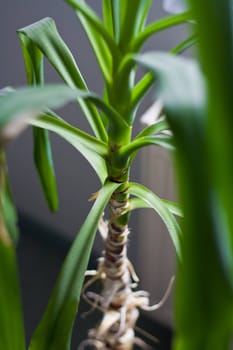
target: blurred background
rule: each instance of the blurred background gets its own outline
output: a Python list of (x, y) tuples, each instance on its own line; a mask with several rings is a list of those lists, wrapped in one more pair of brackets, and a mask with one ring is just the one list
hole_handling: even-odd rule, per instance
[[(35, 231), (38, 232), (38, 227), (45, 227), (54, 232), (53, 241), (61, 238), (70, 243), (83, 222), (91, 206), (87, 199), (100, 188), (100, 184), (94, 173), (87, 163), (75, 150), (56, 135), (52, 135), (52, 145), (60, 199), (59, 211), (52, 215), (47, 208), (33, 164), (31, 130), (29, 129), (7, 147), (7, 151), (9, 171), (15, 202), (22, 216), (40, 224)], [(0, 40), (1, 44), (0, 63), (0, 87), (11, 85), (15, 87), (26, 84), (23, 59), (19, 42), (16, 34), (16, 30), (47, 16), (52, 17), (56, 22), (59, 32), (71, 50), (86, 81), (90, 90), (102, 94), (102, 79), (92, 51), (73, 10), (61, 0), (9, 0), (0, 2)], [(140, 288), (148, 290), (151, 295), (151, 302), (156, 304), (162, 296), (175, 270), (175, 258), (173, 248), (168, 235), (162, 223), (151, 210), (143, 210), (132, 215), (129, 253), (141, 281)], [(141, 182), (165, 198), (174, 199), (175, 195), (171, 160), (169, 154), (153, 147), (143, 151), (137, 159), (132, 171), (132, 180)], [(153, 38), (144, 46), (144, 50), (169, 50), (185, 37), (185, 28), (181, 26), (160, 34)], [(80, 110), (76, 104), (72, 104), (59, 111), (60, 115), (65, 115), (67, 120), (85, 130), (89, 130)], [(172, 314), (171, 309), (172, 297), (160, 310), (149, 315), (167, 326), (172, 326)], [(162, 0), (154, 0), (150, 17), (151, 21), (166, 14), (162, 10)], [(60, 80), (55, 71), (45, 64), (47, 82), (59, 82)], [(101, 254), (101, 239), (97, 237), (94, 250), (94, 255)], [(149, 95), (138, 115), (143, 114), (153, 100)], [(88, 2), (100, 13), (101, 0), (93, 0)], [(21, 273), (33, 274), (33, 263), (30, 268), (22, 269)], [(139, 119), (134, 133), (142, 128)], [(27, 260), (27, 265), (33, 260), (33, 252)], [(36, 242), (35, 232), (31, 232)]]

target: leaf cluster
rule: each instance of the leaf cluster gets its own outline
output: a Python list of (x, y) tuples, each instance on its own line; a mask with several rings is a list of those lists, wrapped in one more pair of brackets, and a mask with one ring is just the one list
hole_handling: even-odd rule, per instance
[[(193, 17), (190, 12), (169, 16), (147, 25), (147, 18), (152, 0), (102, 0), (103, 15), (101, 19), (84, 0), (66, 0), (75, 11), (85, 31), (96, 56), (104, 80), (103, 97), (98, 96), (89, 90), (84, 78), (71, 52), (58, 32), (55, 22), (50, 18), (45, 18), (18, 31), (23, 53), (28, 84), (28, 88), (2, 90), (0, 98), (0, 114), (1, 148), (7, 140), (19, 132), (26, 121), (33, 126), (35, 163), (46, 199), (51, 210), (56, 210), (58, 206), (58, 198), (55, 173), (50, 143), (49, 132), (54, 132), (63, 138), (79, 151), (94, 169), (102, 184), (98, 197), (76, 238), (65, 260), (47, 308), (29, 346), (29, 350), (59, 350), (70, 349), (72, 329), (79, 302), (82, 284), (98, 222), (113, 192), (119, 187), (120, 183), (128, 180), (129, 169), (138, 151), (144, 146), (155, 145), (174, 149), (172, 135), (163, 133), (168, 129), (168, 124), (163, 120), (155, 120), (153, 124), (145, 129), (132, 140), (132, 131), (138, 107), (158, 76), (150, 72), (145, 74), (140, 80), (136, 81), (137, 60), (135, 56), (148, 38), (160, 31), (185, 22)], [(180, 210), (176, 204), (163, 200), (139, 184), (128, 183), (128, 193), (132, 195), (129, 210), (145, 207), (153, 208), (161, 217), (167, 227), (179, 256), (181, 255), (180, 244), (180, 229), (173, 215), (181, 215)], [(71, 125), (53, 111), (72, 100), (79, 104), (90, 126), (93, 133), (89, 134), (78, 128)], [(12, 345), (7, 332), (0, 342), (5, 350), (20, 350), (25, 348), (20, 304), (14, 307), (14, 316), (20, 330), (15, 335), (15, 344)], [(50, 85), (44, 84), (43, 62), (45, 58), (50, 63), (65, 83), (58, 85)], [(14, 244), (12, 240), (10, 247), (12, 257), (6, 264), (9, 268), (12, 264), (12, 279), (17, 285), (17, 274), (14, 257)], [(171, 51), (177, 54), (194, 43), (196, 37), (192, 36)], [(6, 283), (0, 301), (0, 305), (9, 305), (11, 298), (4, 299), (7, 294), (8, 287)], [(7, 329), (8, 317), (4, 311), (0, 320), (1, 329)], [(15, 298), (19, 301), (19, 289), (14, 287)], [(9, 248), (5, 248), (1, 254), (3, 258)], [(9, 312), (13, 313), (13, 309), (9, 307)], [(8, 222), (5, 216), (3, 222)]]

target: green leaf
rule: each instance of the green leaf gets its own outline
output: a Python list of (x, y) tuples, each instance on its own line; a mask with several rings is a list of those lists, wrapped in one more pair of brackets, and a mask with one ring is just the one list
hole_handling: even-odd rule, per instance
[(140, 80), (139, 81), (132, 90), (131, 106), (131, 110), (136, 110), (138, 107), (140, 103), (148, 91), (149, 91), (153, 84), (155, 80), (155, 79), (154, 75), (149, 72)]
[(130, 45), (131, 47), (131, 52), (138, 52), (139, 50), (146, 40), (156, 33), (174, 26), (184, 23), (189, 20), (193, 17), (191, 13), (190, 12), (186, 12), (184, 13), (170, 16), (160, 19), (155, 22), (150, 24), (133, 39)]
[(167, 121), (164, 119), (159, 119), (154, 123), (145, 128), (137, 135), (135, 139), (138, 139), (142, 137), (158, 134), (158, 133), (169, 130), (169, 126)]
[[(1, 263), (0, 276), (0, 325), (1, 332), (0, 341), (0, 348), (6, 350), (25, 350), (25, 344), (23, 318), (21, 304), (17, 266), (15, 251), (15, 246), (12, 239), (15, 239), (15, 232), (14, 222), (10, 222), (9, 219), (15, 220), (15, 213), (12, 204), (11, 199), (8, 195), (8, 190), (6, 190), (7, 182), (5, 178), (5, 158), (2, 150), (1, 149), (0, 162), (1, 163), (0, 170), (0, 259)], [(8, 232), (8, 228), (10, 228), (11, 232)]]
[[(136, 110), (139, 105), (141, 101), (144, 97), (149, 91), (154, 82), (155, 82), (156, 78), (151, 72), (146, 73), (144, 76), (135, 86), (132, 91), (131, 110)], [(181, 42), (171, 50), (170, 49), (170, 53), (175, 54), (180, 54), (191, 47), (192, 46), (197, 42), (197, 35), (194, 34), (189, 37), (183, 41)]]
[(91, 97), (90, 93), (77, 89), (71, 88), (64, 85), (51, 85), (36, 87), (21, 88), (16, 91), (11, 92), (0, 97), (0, 128), (2, 135), (1, 134), (2, 139), (6, 138), (13, 133), (17, 133), (21, 128), (23, 124), (34, 117), (36, 117), (48, 108), (57, 108), (61, 107), (67, 103), (83, 97)]
[(56, 118), (49, 114), (45, 114), (37, 119), (31, 121), (30, 124), (37, 126), (37, 127), (52, 131), (59, 135), (76, 148), (85, 158), (91, 165), (96, 172), (100, 179), (103, 184), (107, 176), (107, 172), (106, 165), (104, 158), (108, 152), (107, 145), (103, 142), (88, 134), (72, 126), (60, 118)]
[(172, 214), (179, 217), (183, 217), (183, 212), (180, 206), (181, 205), (177, 203), (169, 200), (163, 199), (162, 200), (164, 204)]
[[(5, 350), (25, 350), (24, 330), (22, 313), (21, 306), (19, 287), (18, 275), (16, 259), (14, 249), (12, 245), (5, 244), (1, 237), (0, 240), (0, 258), (1, 262), (0, 277), (0, 282), (1, 286), (0, 293), (0, 309), (1, 307), (0, 320), (1, 333), (0, 342), (0, 347)], [(1, 236), (3, 228), (2, 223), (0, 223)]]
[(4, 220), (4, 224), (11, 240), (13, 241), (11, 242), (17, 243), (19, 232), (17, 224), (18, 219), (17, 214), (17, 212), (14, 203), (11, 189), (8, 174), (7, 165), (4, 152), (0, 149), (0, 159), (1, 171), (2, 173), (0, 181), (1, 189), (0, 193), (1, 213), (2, 219)]
[(151, 6), (151, 0), (134, 0), (133, 2), (131, 1), (126, 2), (126, 7), (124, 12), (124, 16), (122, 20), (121, 25), (119, 45), (122, 51), (128, 52), (129, 44), (138, 34), (142, 29), (144, 25), (148, 12)]
[[(103, 156), (106, 155), (107, 149), (105, 143), (71, 126), (67, 123), (60, 119), (55, 118), (51, 115), (44, 116), (36, 121), (32, 121), (32, 119), (44, 113), (49, 108), (57, 108), (62, 106), (67, 102), (81, 98), (90, 99), (108, 113), (109, 117), (113, 116), (117, 118), (114, 111), (95, 95), (81, 90), (72, 88), (62, 85), (46, 85), (46, 86), (26, 88), (22, 88), (16, 91), (0, 96), (0, 124), (1, 136), (3, 141), (18, 133), (28, 121), (39, 127), (47, 128), (58, 133), (81, 152), (90, 163), (96, 171), (102, 183), (104, 182), (107, 176), (106, 164)], [(117, 122), (121, 123), (121, 118)]]
[(113, 5), (113, 1), (111, 0), (103, 0), (102, 3), (103, 21), (107, 30), (113, 38), (115, 36), (114, 21)]
[[(192, 1), (194, 11), (198, 25), (198, 31), (200, 31), (200, 57), (202, 68), (207, 76), (208, 104), (208, 141), (210, 157), (210, 170), (215, 191), (214, 198), (217, 209), (215, 215), (218, 213), (219, 221), (225, 222), (223, 230), (220, 225), (217, 237), (220, 242), (224, 240), (227, 242), (224, 244), (230, 248), (231, 254), (226, 253), (224, 258), (228, 275), (233, 287), (233, 218), (231, 214), (232, 210), (232, 197), (233, 193), (232, 176), (233, 172), (232, 151), (233, 144), (232, 137), (233, 133), (232, 114), (232, 101), (233, 75), (232, 54), (233, 50), (232, 17), (232, 1), (226, 0), (220, 10), (215, 2), (208, 1), (202, 6), (203, 14)], [(204, 14), (208, 15), (210, 27), (215, 39), (210, 35), (209, 30), (204, 22)], [(215, 56), (215, 65), (212, 61), (213, 53)]]
[(181, 42), (171, 50), (170, 49), (170, 53), (176, 54), (180, 54), (194, 45), (198, 42), (198, 36), (195, 34), (193, 34)]
[(65, 121), (61, 118), (57, 118), (45, 113), (37, 119), (31, 121), (30, 124), (36, 126), (52, 131), (63, 137), (67, 139), (72, 138), (73, 142), (76, 140), (77, 146), (80, 142), (87, 148), (104, 157), (108, 154), (108, 149), (107, 144), (99, 140), (85, 132), (71, 125)]
[(111, 0), (113, 17), (114, 31), (115, 42), (119, 43), (121, 28), (124, 16), (124, 15), (126, 11), (127, 2), (123, 0)]
[[(50, 18), (44, 18), (44, 19), (24, 28), (18, 30), (20, 37), (25, 36), (40, 50), (56, 70), (63, 80), (71, 87), (77, 87), (84, 90), (88, 90), (86, 84), (70, 51), (62, 39), (58, 32), (54, 21)], [(87, 101), (79, 100), (79, 103), (86, 116), (88, 121), (97, 137), (105, 141), (107, 140), (107, 137), (105, 129), (96, 109)]]
[(103, 24), (98, 17), (94, 11), (88, 6), (84, 0), (78, 0), (80, 1), (74, 0), (67, 0), (65, 1), (71, 5), (71, 6), (82, 14), (95, 29), (97, 34), (102, 36), (108, 46), (108, 48), (112, 55), (116, 55), (116, 57), (119, 53), (116, 45), (113, 39), (109, 33), (105, 28)]
[(56, 211), (58, 207), (58, 198), (56, 180), (53, 163), (50, 143), (49, 139), (49, 135), (47, 130), (43, 130), (38, 128), (34, 128), (33, 132), (34, 138), (34, 158), (36, 167), (44, 193), (46, 199), (48, 204), (51, 211)]
[(70, 346), (71, 336), (73, 324), (77, 310), (85, 273), (87, 266), (93, 242), (99, 221), (103, 213), (103, 211), (113, 192), (120, 185), (115, 183), (106, 183), (100, 192), (95, 203), (76, 238), (66, 258), (44, 315), (32, 339), (29, 349), (32, 350), (69, 350)]
[[(39, 178), (42, 186), (43, 191), (49, 207), (51, 211), (55, 211), (58, 206), (58, 198), (56, 180), (55, 173), (54, 169), (50, 141), (48, 131), (34, 128), (33, 132), (34, 140), (34, 159)], [(42, 85), (44, 80), (43, 69), (43, 56), (40, 50), (34, 44), (29, 38), (24, 35), (19, 33), (19, 39), (20, 39), (23, 52), (26, 71), (28, 84), (31, 85)]]
[(117, 47), (113, 40), (111, 36), (107, 31), (103, 24), (95, 13), (84, 1), (66, 0), (75, 10), (86, 33), (89, 39), (92, 46), (101, 70), (103, 74), (105, 81), (111, 81), (112, 59), (117, 58), (119, 55)]
[(1, 194), (2, 212), (2, 216), (3, 216), (6, 227), (12, 241), (17, 242), (19, 234), (17, 223), (18, 220), (16, 208), (15, 208), (14, 204), (9, 180), (6, 173), (5, 174), (5, 180), (3, 185), (2, 186)]
[(143, 201), (148, 204), (148, 206), (154, 209), (158, 214), (163, 221), (167, 228), (172, 240), (178, 256), (181, 260), (180, 236), (180, 229), (178, 224), (176, 220), (167, 207), (158, 196), (157, 196), (151, 191), (145, 187), (139, 184), (135, 183), (130, 183), (129, 186), (129, 190), (128, 190), (130, 194), (140, 198)]
[(98, 107), (103, 111), (108, 119), (109, 123), (109, 124), (113, 124), (115, 125), (122, 129), (126, 128), (130, 126), (124, 119), (120, 113), (114, 108), (111, 105), (104, 101), (96, 95), (93, 94), (86, 98), (88, 98)]
[[(209, 68), (206, 72), (214, 82), (210, 91), (215, 87), (219, 93), (214, 99), (207, 102), (205, 81), (196, 63), (192, 61), (159, 54), (150, 53), (140, 57), (138, 60), (141, 64), (154, 72), (158, 78), (160, 96), (163, 101), (165, 111), (173, 133), (177, 151), (176, 158), (181, 201), (184, 212), (182, 250), (183, 265), (178, 265), (178, 273), (176, 299), (176, 334), (175, 349), (179, 350), (214, 349), (219, 350), (228, 349), (233, 328), (232, 320), (233, 316), (232, 278), (233, 256), (229, 236), (229, 223), (226, 219), (226, 207), (219, 201), (218, 192), (218, 187), (214, 185), (213, 179), (219, 171), (220, 163), (209, 144), (223, 132), (218, 123), (211, 138), (207, 139), (210, 131), (208, 123), (212, 124), (212, 118), (222, 119), (224, 114), (219, 115), (218, 106), (224, 106), (226, 90), (220, 94), (218, 79), (226, 84), (222, 70), (227, 74), (226, 65), (217, 65), (210, 73)], [(206, 40), (207, 47), (203, 48), (210, 64), (216, 48), (209, 47)], [(208, 38), (210, 41), (209, 32), (213, 35), (212, 29), (220, 28), (212, 18), (213, 27), (209, 27), (210, 23), (208, 19)], [(228, 202), (232, 202), (232, 184), (228, 183)], [(226, 159), (221, 164), (227, 167), (227, 176), (233, 173)], [(219, 17), (219, 6), (215, 7), (215, 17), (212, 7), (211, 12), (215, 19)], [(210, 153), (215, 163), (210, 172)], [(230, 162), (232, 148), (226, 148)], [(225, 172), (221, 167), (222, 177), (221, 181), (225, 182)], [(209, 108), (211, 118), (207, 120), (207, 108)], [(209, 13), (205, 13), (205, 26)], [(216, 110), (212, 110), (210, 103), (216, 106)], [(225, 56), (221, 50), (217, 50), (218, 54)], [(222, 46), (222, 36), (218, 36)], [(222, 147), (223, 143), (218, 142), (218, 146)], [(228, 28), (231, 34), (231, 24)], [(230, 107), (231, 103), (230, 97), (228, 101)], [(221, 157), (226, 155), (221, 152)], [(215, 64), (211, 64), (212, 69)], [(228, 45), (224, 43), (224, 47)]]
[[(152, 208), (149, 202), (148, 202), (141, 198), (133, 198), (129, 200), (129, 206), (127, 209), (127, 211), (129, 211), (137, 209), (148, 208)], [(161, 200), (162, 204), (165, 205), (170, 212), (172, 214), (179, 217), (183, 217), (183, 214), (181, 209), (178, 203), (173, 202), (168, 200), (163, 199), (158, 197), (158, 200)]]
[(173, 139), (172, 141), (172, 136), (163, 134), (165, 135), (159, 135), (145, 136), (135, 139), (130, 143), (125, 146), (122, 147), (119, 151), (119, 156), (123, 158), (127, 158), (133, 155), (138, 151), (144, 147), (151, 145), (161, 146), (162, 147), (169, 150), (174, 150)]
[[(206, 104), (206, 100), (205, 83), (199, 68), (195, 61), (185, 59), (180, 57), (178, 58), (171, 55), (158, 52), (150, 52), (143, 55), (136, 56), (135, 60), (142, 66), (153, 72), (159, 82), (159, 94), (163, 103), (165, 114), (168, 113), (170, 117), (169, 122), (171, 126), (173, 119), (171, 121), (171, 115), (175, 114), (175, 122), (179, 117), (185, 128), (187, 125), (187, 132), (191, 133), (190, 127), (190, 123), (194, 122), (191, 117), (189, 117), (190, 104), (192, 107), (192, 111), (193, 117), (196, 123), (200, 123), (200, 128), (203, 128), (203, 116)], [(189, 88), (185, 94), (183, 87), (186, 83)], [(190, 87), (190, 82), (192, 79), (194, 83)], [(192, 142), (194, 138), (190, 137), (190, 142)], [(184, 66), (184, 74), (182, 74), (182, 69)], [(176, 101), (175, 108), (174, 105), (174, 101)], [(172, 123), (173, 128), (175, 127)]]
[(43, 55), (42, 53), (37, 47), (28, 37), (23, 34), (19, 32), (18, 35), (21, 45), (23, 55), (24, 59), (27, 81), (29, 85), (43, 84), (44, 79), (43, 66)]

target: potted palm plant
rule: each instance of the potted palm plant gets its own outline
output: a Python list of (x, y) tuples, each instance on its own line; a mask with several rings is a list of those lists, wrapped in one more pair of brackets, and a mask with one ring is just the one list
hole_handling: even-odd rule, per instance
[[(137, 341), (134, 330), (140, 309), (148, 310), (158, 308), (160, 304), (150, 307), (147, 292), (135, 290), (138, 280), (133, 268), (127, 257), (128, 222), (131, 210), (147, 207), (154, 209), (165, 223), (178, 255), (178, 283), (176, 303), (177, 336), (175, 345), (176, 349), (222, 349), (228, 347), (232, 326), (231, 259), (230, 231), (226, 229), (225, 213), (230, 224), (230, 203), (226, 186), (222, 186), (221, 175), (227, 181), (229, 164), (223, 163), (219, 151), (217, 160), (225, 169), (223, 176), (220, 171), (209, 181), (208, 170), (215, 167), (213, 153), (219, 144), (214, 137), (208, 135), (209, 144), (206, 138), (207, 95), (210, 109), (214, 117), (209, 126), (212, 131), (217, 123), (217, 106), (214, 98), (218, 92), (227, 107), (230, 102), (224, 94), (219, 93), (217, 82), (221, 77), (221, 69), (215, 73), (214, 65), (208, 64), (214, 46), (204, 20), (206, 15), (221, 48), (220, 32), (230, 36), (229, 1), (225, 1), (217, 29), (213, 26), (218, 9), (215, 2), (206, 1), (206, 5), (193, 1), (193, 12), (187, 11), (163, 18), (151, 24), (145, 24), (151, 4), (150, 0), (124, 1), (104, 0), (102, 20), (85, 1), (67, 0), (79, 17), (93, 48), (104, 79), (103, 98), (90, 91), (69, 49), (62, 39), (53, 20), (47, 18), (19, 30), (18, 34), (22, 45), (28, 82), (31, 87), (14, 90), (8, 89), (2, 90), (0, 101), (0, 122), (2, 141), (1, 174), (1, 239), (0, 252), (2, 264), (0, 271), (1, 290), (0, 301), (1, 346), (6, 350), (25, 349), (22, 315), (15, 257), (15, 214), (11, 199), (4, 161), (3, 143), (17, 132), (26, 121), (33, 125), (37, 170), (50, 208), (54, 210), (57, 205), (56, 181), (52, 163), (48, 131), (53, 131), (73, 145), (87, 160), (97, 173), (102, 187), (93, 197), (94, 204), (78, 234), (65, 260), (45, 312), (32, 338), (29, 350), (69, 349), (74, 321), (77, 311), (82, 288), (87, 301), (102, 312), (102, 318), (96, 328), (89, 331), (88, 338), (82, 345), (92, 345), (100, 349), (131, 349)], [(160, 198), (143, 185), (130, 182), (130, 168), (138, 151), (149, 144), (173, 149), (177, 148), (176, 153), (181, 196), (185, 217), (183, 239), (175, 216), (181, 215), (178, 205)], [(199, 25), (201, 61), (207, 75), (206, 79), (195, 62), (173, 57), (194, 43), (196, 37), (192, 35), (172, 50), (171, 54), (151, 53), (139, 55), (139, 51), (148, 38), (160, 31), (192, 19)], [(133, 138), (132, 132), (139, 105), (156, 80), (159, 84), (159, 90), (167, 119), (155, 117), (151, 124)], [(89, 134), (71, 125), (52, 110), (72, 100), (77, 100), (94, 134)], [(98, 227), (104, 242), (104, 252), (95, 271), (86, 272), (87, 265), (95, 235)], [(64, 81), (64, 85), (43, 85), (43, 59), (44, 55)], [(85, 292), (95, 280), (101, 280), (102, 288), (99, 294)], [(138, 63), (148, 71), (139, 81), (134, 80)], [(231, 140), (228, 133), (222, 147), (226, 154)], [(216, 297), (217, 292), (224, 298), (224, 305), (219, 307)], [(211, 266), (204, 264), (206, 249)], [(216, 56), (220, 64), (223, 59), (220, 51)], [(83, 287), (85, 272), (90, 278)], [(206, 280), (213, 290), (203, 288)], [(223, 239), (219, 237), (219, 228), (225, 233)], [(229, 39), (227, 48), (231, 53), (231, 44)], [(206, 336), (202, 330), (210, 327)], [(232, 80), (228, 76), (229, 88)], [(230, 109), (225, 108), (226, 116)], [(229, 191), (232, 186), (227, 182)], [(173, 134), (166, 132), (171, 129)], [(194, 330), (191, 321), (195, 324)]]

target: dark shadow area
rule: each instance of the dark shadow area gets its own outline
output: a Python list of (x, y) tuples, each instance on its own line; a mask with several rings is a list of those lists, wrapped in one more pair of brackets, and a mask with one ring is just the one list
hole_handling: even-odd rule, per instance
[[(24, 312), (25, 323), (27, 342), (28, 342), (43, 313), (63, 260), (68, 250), (71, 243), (68, 239), (63, 238), (50, 229), (21, 214), (19, 220), (19, 224), (21, 232), (21, 236), (18, 247), (18, 255)], [(171, 331), (165, 327), (156, 323), (143, 315), (138, 322), (138, 327), (159, 340), (156, 344), (138, 333), (138, 335), (155, 349), (162, 350), (167, 350), (171, 349)], [(85, 318), (81, 315), (90, 307), (81, 301), (79, 315), (75, 323), (72, 342), (72, 350), (76, 350), (78, 345), (86, 336), (87, 330), (95, 325), (98, 319), (98, 312), (94, 312)], [(95, 268), (96, 258), (92, 256), (89, 268)]]

